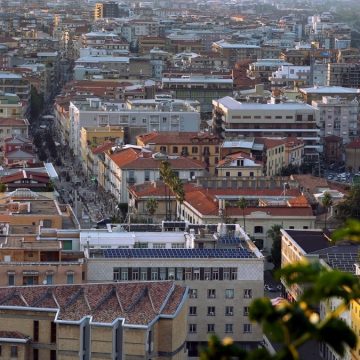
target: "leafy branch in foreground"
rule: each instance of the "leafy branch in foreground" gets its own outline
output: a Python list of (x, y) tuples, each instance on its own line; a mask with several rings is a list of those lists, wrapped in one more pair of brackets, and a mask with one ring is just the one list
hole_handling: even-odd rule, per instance
[[(298, 348), (310, 340), (326, 343), (334, 349), (342, 357), (347, 347), (354, 348), (358, 339), (351, 329), (339, 316), (348, 309), (351, 301), (360, 298), (360, 283), (357, 277), (350, 274), (335, 270), (329, 270), (317, 262), (304, 261), (288, 265), (277, 271), (276, 277), (284, 282), (290, 287), (296, 285), (302, 289), (297, 301), (290, 303), (284, 299), (277, 305), (273, 305), (270, 299), (266, 298), (255, 299), (250, 307), (249, 316), (251, 320), (260, 324), (265, 335), (272, 341), (278, 343), (281, 347), (274, 356), (265, 349), (258, 349), (248, 352), (238, 349), (231, 339), (225, 338), (222, 342), (215, 337), (211, 338), (209, 345), (201, 354), (201, 360), (229, 359), (250, 360), (296, 360), (300, 359)], [(347, 222), (347, 227), (339, 231), (335, 237), (349, 238), (360, 241), (360, 222)], [(335, 298), (341, 303), (333, 310), (329, 309), (323, 318), (320, 318), (318, 311), (319, 304)]]

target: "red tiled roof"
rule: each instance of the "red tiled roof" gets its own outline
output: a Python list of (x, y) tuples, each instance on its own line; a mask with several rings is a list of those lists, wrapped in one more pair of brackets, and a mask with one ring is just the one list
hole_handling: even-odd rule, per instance
[(252, 160), (255, 164), (259, 164), (262, 165), (262, 162), (257, 160), (249, 154), (244, 152), (240, 152), (242, 151), (234, 153), (227, 155), (224, 159), (219, 161), (217, 165), (217, 167), (220, 167), (224, 165), (227, 165), (233, 161), (239, 159), (246, 158), (244, 159)]
[(107, 141), (102, 144), (96, 147), (91, 150), (93, 154), (98, 154), (109, 151), (114, 145), (114, 142), (108, 141)]
[(46, 308), (59, 310), (58, 319), (65, 321), (79, 321), (85, 316), (92, 316), (94, 322), (111, 323), (118, 318), (124, 318), (126, 324), (137, 325), (147, 325), (159, 316), (166, 315), (174, 315), (182, 304), (185, 294), (186, 288), (168, 281), (164, 282), (140, 282), (74, 285), (67, 285), (0, 288), (0, 307), (5, 306), (19, 306), (25, 310), (29, 307), (36, 308)]

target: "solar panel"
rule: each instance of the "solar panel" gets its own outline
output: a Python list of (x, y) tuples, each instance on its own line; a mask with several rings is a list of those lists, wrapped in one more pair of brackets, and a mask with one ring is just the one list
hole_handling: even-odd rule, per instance
[(233, 249), (140, 249), (136, 248), (134, 249), (104, 249), (103, 254), (105, 258), (251, 258), (255, 257), (253, 253), (246, 249), (239, 248)]

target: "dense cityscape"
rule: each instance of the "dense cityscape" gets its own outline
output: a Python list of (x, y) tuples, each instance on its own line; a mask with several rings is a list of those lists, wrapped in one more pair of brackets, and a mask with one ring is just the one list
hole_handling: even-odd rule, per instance
[[(279, 342), (255, 318), (251, 309), (254, 299), (264, 298), (275, 308), (301, 302), (309, 284), (290, 283), (275, 272), (299, 261), (315, 262), (328, 272), (337, 270), (355, 279), (360, 273), (358, 241), (334, 241), (348, 219), (360, 219), (360, 2), (356, 0), (234, 0), (227, 2), (207, 0), (88, 1), (0, 0), (0, 359), (44, 360), (101, 359), (125, 360), (198, 359), (212, 336), (246, 351), (261, 350), (272, 356), (279, 354)], [(299, 350), (300, 359), (360, 360), (360, 342), (342, 350), (323, 338), (316, 336)], [(339, 317), (360, 341), (360, 298), (353, 295)], [(340, 292), (332, 293), (307, 311), (313, 322), (326, 321), (339, 304)]]

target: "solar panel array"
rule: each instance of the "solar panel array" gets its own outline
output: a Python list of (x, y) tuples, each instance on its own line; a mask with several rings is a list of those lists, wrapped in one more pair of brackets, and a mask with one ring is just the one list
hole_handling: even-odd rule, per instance
[(253, 253), (246, 249), (104, 249), (103, 254), (105, 258), (253, 258), (255, 257)]
[(233, 245), (240, 244), (241, 238), (233, 235), (225, 235), (220, 237), (219, 238), (219, 242), (223, 244), (231, 244)]
[(355, 253), (341, 253), (327, 254), (325, 260), (332, 268), (346, 272), (355, 273), (355, 263), (358, 262), (358, 256), (357, 252), (353, 252)]

